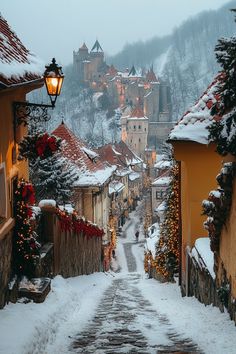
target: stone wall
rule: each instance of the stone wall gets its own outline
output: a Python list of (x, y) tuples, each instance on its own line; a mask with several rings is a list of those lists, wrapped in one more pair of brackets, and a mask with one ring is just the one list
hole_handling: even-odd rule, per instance
[[(212, 304), (218, 307), (223, 313), (226, 307), (231, 319), (236, 323), (236, 304), (234, 299), (231, 295), (231, 291), (230, 287), (225, 287), (219, 288), (216, 283), (215, 279), (212, 278), (206, 267), (200, 267), (198, 262), (192, 257), (188, 253), (188, 264), (189, 268), (188, 277), (188, 296), (194, 296), (202, 303), (206, 305)], [(202, 265), (204, 262), (201, 258)], [(225, 292), (223, 295), (223, 289)]]
[(5, 237), (0, 240), (0, 308), (3, 308), (6, 302), (7, 302), (8, 292), (8, 284), (10, 279), (11, 271), (12, 249), (12, 231), (11, 231), (5, 235)]
[(218, 307), (223, 311), (223, 307), (218, 297), (215, 284), (215, 281), (210, 274), (207, 269), (207, 267), (200, 267), (198, 262), (195, 259), (195, 258), (188, 255), (188, 292), (187, 296), (195, 296), (198, 300), (206, 305), (212, 304)]

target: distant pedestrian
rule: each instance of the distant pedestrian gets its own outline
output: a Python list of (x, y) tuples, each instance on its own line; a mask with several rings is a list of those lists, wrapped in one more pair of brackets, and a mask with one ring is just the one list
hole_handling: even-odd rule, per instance
[(139, 231), (137, 230), (135, 234), (136, 240), (137, 242), (139, 238)]
[(112, 253), (112, 257), (115, 258), (115, 250), (113, 248)]

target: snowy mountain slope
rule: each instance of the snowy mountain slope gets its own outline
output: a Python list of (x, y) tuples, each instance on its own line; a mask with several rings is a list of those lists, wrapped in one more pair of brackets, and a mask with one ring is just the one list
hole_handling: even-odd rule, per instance
[[(173, 119), (179, 119), (186, 109), (195, 102), (195, 101), (202, 93), (213, 79), (219, 69), (215, 56), (214, 49), (218, 39), (223, 36), (227, 37), (236, 33), (236, 27), (234, 22), (232, 13), (228, 9), (227, 5), (220, 11), (215, 11), (205, 12), (200, 15), (185, 22), (181, 27), (177, 29), (173, 35), (173, 43), (166, 53), (162, 55), (165, 59), (164, 65), (156, 60), (156, 71), (161, 73), (162, 75), (170, 84), (172, 96), (173, 112)], [(236, 6), (235, 0), (231, 4)]]
[[(219, 38), (233, 36), (236, 32), (236, 27), (233, 14), (229, 10), (236, 7), (236, 1), (234, 0), (229, 2), (218, 10), (205, 11), (196, 16), (192, 17), (186, 21), (180, 26), (174, 30), (171, 36), (161, 38), (155, 37), (151, 40), (142, 43), (138, 42), (125, 47), (123, 51), (116, 56), (108, 59), (118, 66), (123, 64), (123, 57), (136, 66), (147, 67), (153, 64), (156, 74), (170, 83), (173, 112), (173, 120), (180, 118), (190, 105), (192, 105), (202, 93), (213, 79), (219, 69), (215, 59), (214, 48)], [(140, 54), (144, 51), (145, 55)], [(137, 50), (139, 54), (137, 57)]]
[[(92, 147), (98, 147), (107, 143), (119, 141), (121, 136), (120, 129), (120, 113), (119, 109), (111, 109), (110, 97), (107, 95), (99, 92), (94, 93), (89, 89), (82, 89), (72, 75), (72, 66), (65, 68), (65, 78), (62, 92), (57, 101), (56, 107), (51, 111), (49, 111), (51, 118), (46, 127), (47, 131), (52, 131), (58, 127), (62, 121), (78, 136)], [(29, 95), (29, 100), (36, 102), (47, 102), (48, 97), (45, 89), (36, 90), (33, 94)]]

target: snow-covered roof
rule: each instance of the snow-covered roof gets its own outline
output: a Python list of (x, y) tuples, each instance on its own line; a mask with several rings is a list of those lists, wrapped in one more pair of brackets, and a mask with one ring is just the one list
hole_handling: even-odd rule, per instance
[(81, 173), (79, 171), (78, 180), (74, 182), (74, 186), (77, 187), (84, 187), (97, 186), (101, 186), (105, 184), (109, 179), (112, 175), (115, 169), (115, 166), (104, 166), (104, 168), (103, 169), (92, 172), (88, 171), (83, 171), (85, 172)]
[[(207, 268), (213, 279), (215, 278), (214, 265), (214, 253), (211, 251), (210, 246), (210, 239), (207, 237), (202, 237), (204, 238), (200, 238), (195, 241), (195, 245), (192, 250), (191, 253), (192, 255), (198, 263), (201, 268)], [(201, 257), (204, 262), (204, 265), (201, 260), (201, 259)]]
[(165, 176), (161, 177), (163, 176), (160, 177), (156, 179), (152, 182), (152, 186), (168, 186), (170, 183), (172, 179), (171, 177), (167, 176)]
[(219, 101), (220, 97), (217, 93), (217, 86), (219, 82), (219, 74), (215, 79), (200, 98), (183, 116), (179, 121), (170, 133), (169, 138), (171, 140), (179, 140), (194, 141), (203, 144), (208, 144), (209, 142), (208, 137), (209, 133), (207, 129), (215, 120), (219, 119), (219, 116), (213, 117), (210, 113), (212, 107), (215, 102)]
[(173, 164), (171, 160), (161, 160), (157, 162), (154, 166), (155, 168), (160, 169), (164, 169), (171, 168)]
[(94, 159), (100, 156), (95, 152), (88, 148), (84, 146), (83, 148), (82, 146), (82, 150), (87, 154), (90, 159)]
[(129, 175), (131, 172), (129, 168), (124, 168), (122, 169), (117, 169), (115, 173), (117, 175), (115, 176), (123, 177)]
[(130, 165), (134, 165), (141, 164), (143, 161), (122, 141), (118, 143), (105, 145), (97, 149), (97, 151), (103, 162), (104, 161), (108, 161), (111, 165), (115, 165), (119, 168), (118, 169), (117, 173), (124, 173), (121, 171), (125, 170), (126, 174), (131, 172), (127, 169)]
[(20, 40), (17, 36), (12, 30), (5, 19), (0, 15), (0, 84), (6, 87), (38, 80), (41, 80), (44, 70), (44, 63), (27, 49)]
[(109, 193), (110, 195), (114, 193), (118, 193), (122, 191), (125, 187), (126, 186), (122, 183), (118, 181), (113, 181), (109, 183)]
[(133, 181), (140, 178), (140, 173), (135, 172), (131, 172), (129, 175), (129, 180), (132, 181)]
[(116, 170), (116, 166), (111, 166), (104, 163), (98, 158), (98, 154), (92, 150), (88, 148), (84, 142), (74, 135), (72, 131), (63, 123), (56, 128), (53, 132), (54, 135), (62, 139), (62, 155), (69, 160), (74, 167), (76, 172), (78, 172), (78, 178), (76, 182), (74, 182), (74, 186), (78, 187), (93, 186), (100, 186), (104, 184), (112, 175), (115, 170)]

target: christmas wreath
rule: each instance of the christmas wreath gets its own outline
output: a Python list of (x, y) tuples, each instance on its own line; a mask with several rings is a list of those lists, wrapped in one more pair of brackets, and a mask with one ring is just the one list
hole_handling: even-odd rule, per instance
[(48, 133), (42, 133), (44, 134), (29, 135), (25, 137), (24, 138), (20, 143), (19, 146), (19, 158), (20, 160), (25, 159), (29, 159), (32, 161), (36, 160), (37, 158), (44, 159), (45, 159), (51, 156), (60, 149), (61, 139), (60, 139), (53, 135), (49, 135)]

